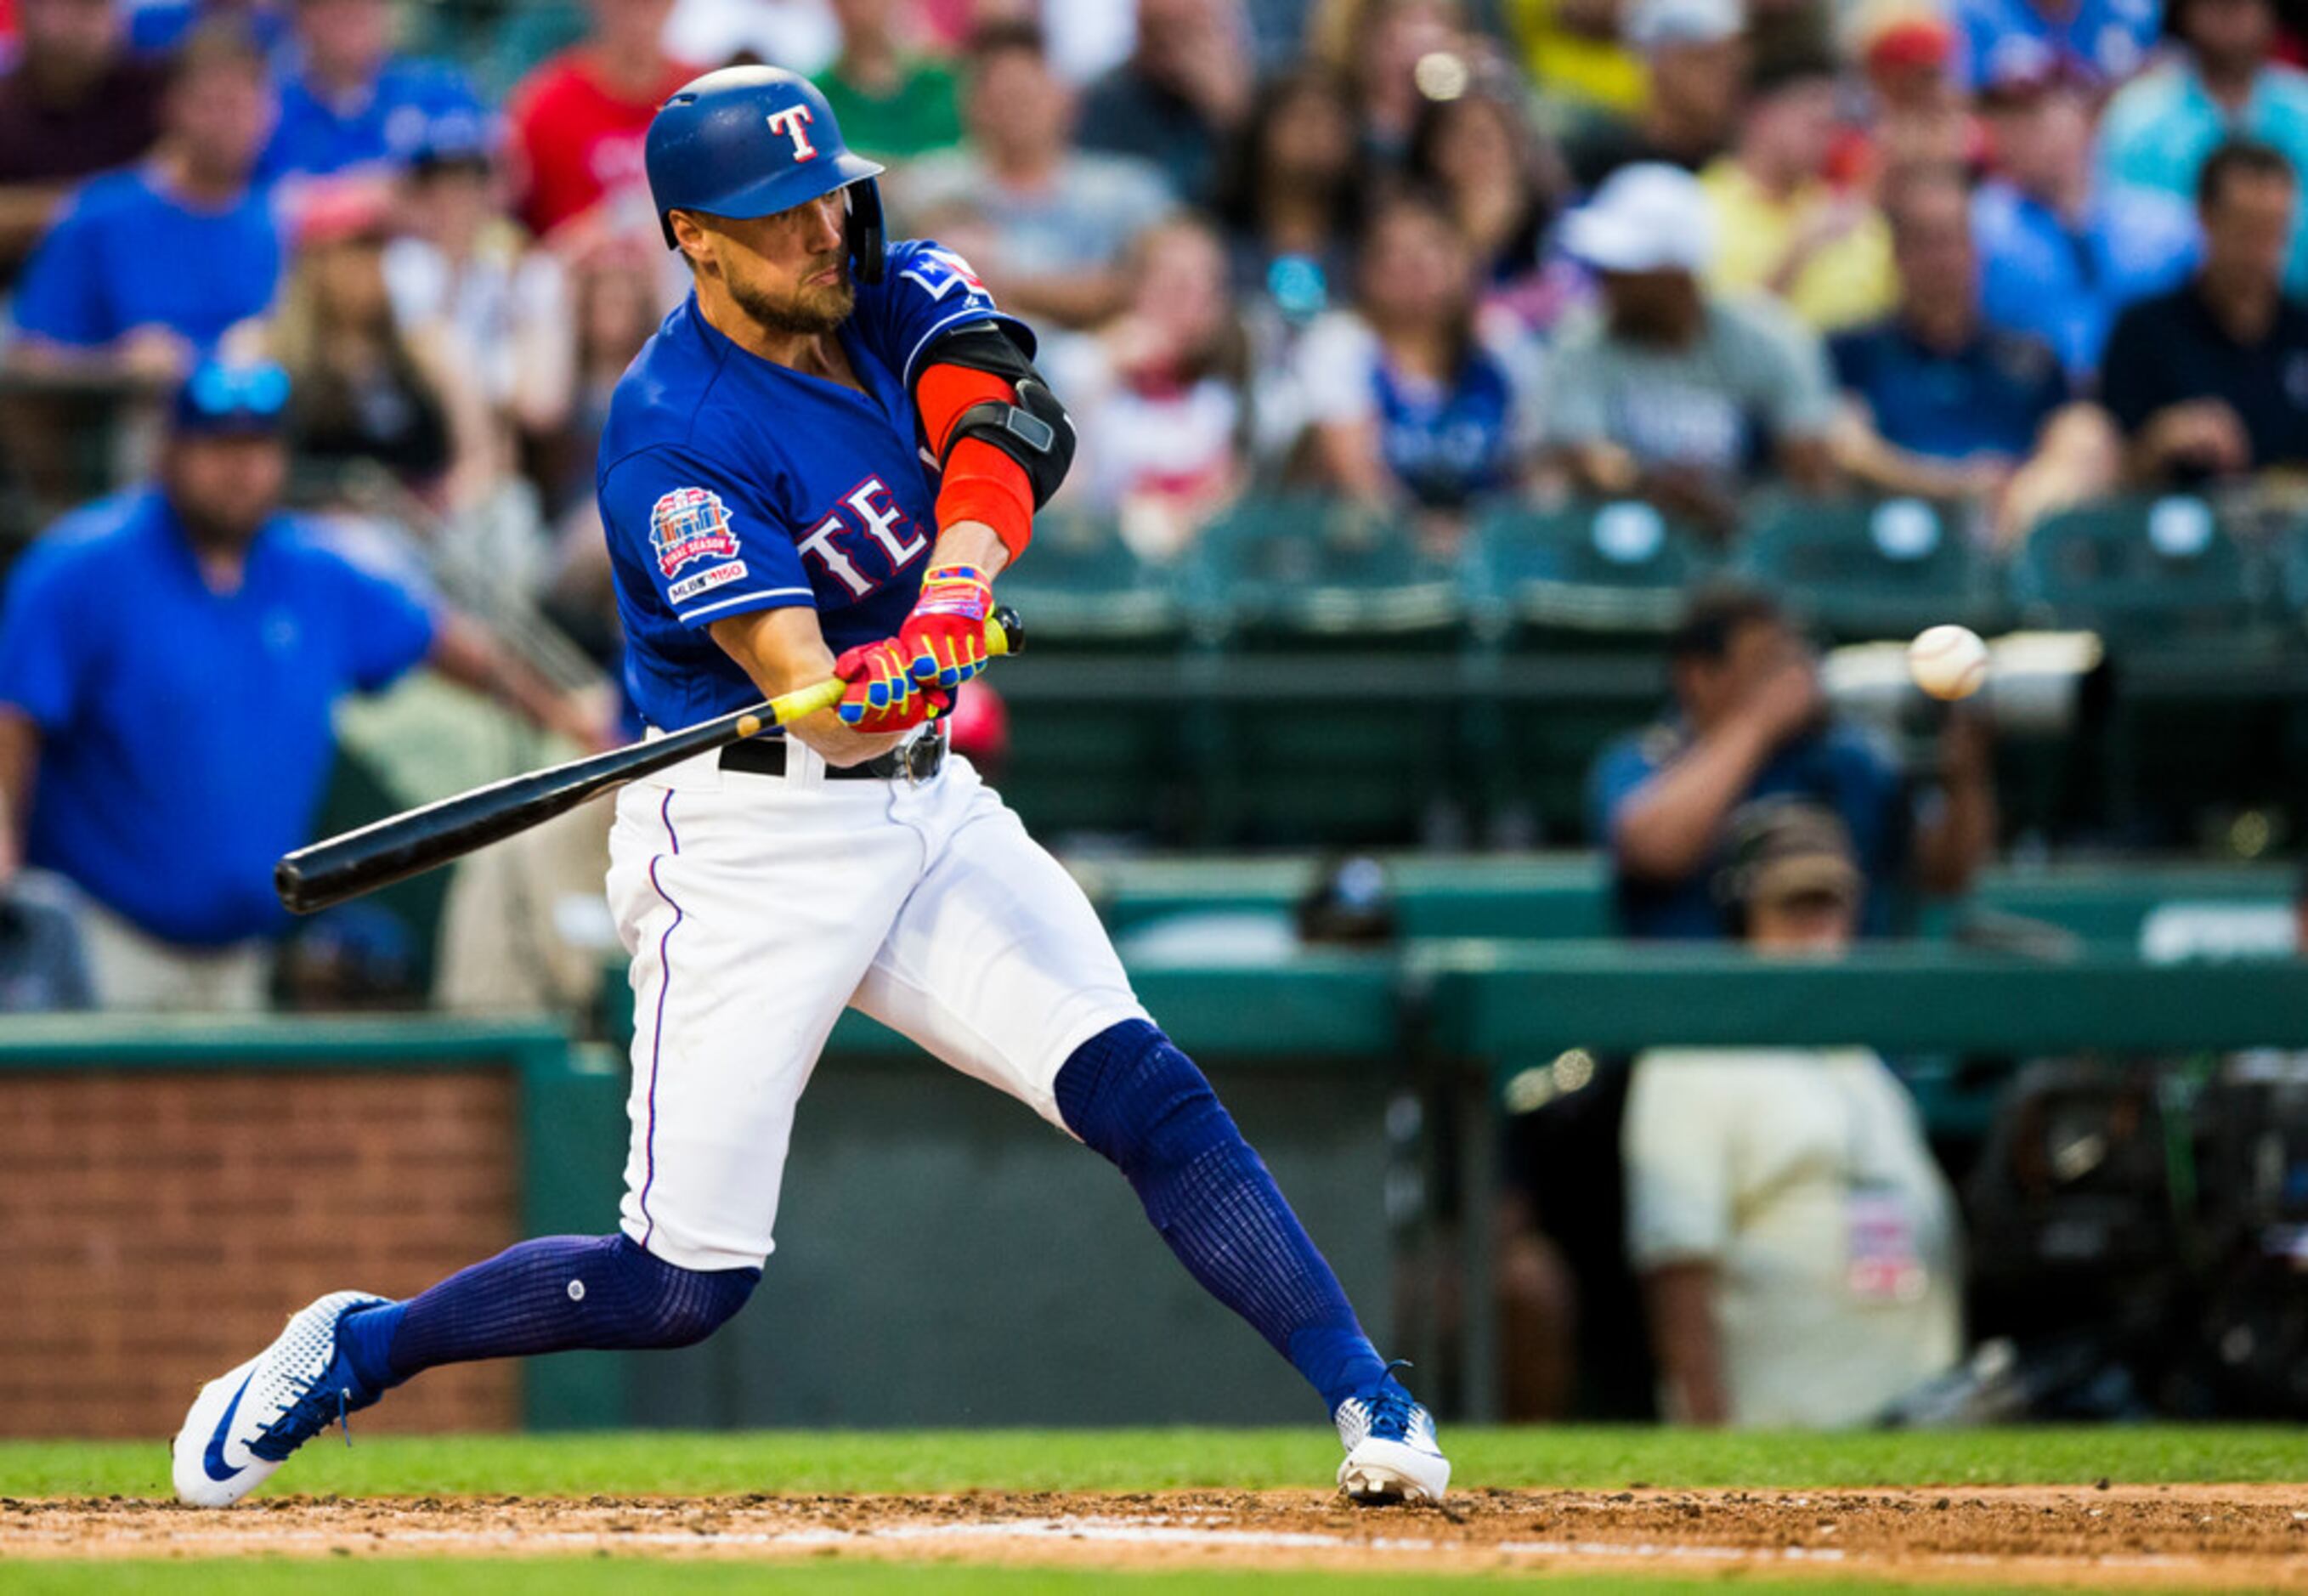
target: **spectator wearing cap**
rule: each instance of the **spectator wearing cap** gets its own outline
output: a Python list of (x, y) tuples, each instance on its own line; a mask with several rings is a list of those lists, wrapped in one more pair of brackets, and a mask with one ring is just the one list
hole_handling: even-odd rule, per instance
[(1207, 205), (1216, 192), (1220, 152), (1250, 108), (1256, 79), (1243, 0), (1137, 0), (1135, 44), (1131, 56), (1090, 84), (1083, 98), (1078, 141), (1083, 148), (1135, 158), (1159, 168), (1176, 200)]
[(1816, 335), (1768, 298), (1709, 295), (1699, 277), (1713, 255), (1707, 198), (1697, 179), (1675, 167), (1647, 163), (1620, 169), (1564, 226), (1564, 247), (1599, 278), (1601, 304), (1564, 319), (1548, 373), (1547, 438), (1580, 489), (1607, 496), (1641, 496), (1722, 539), (1736, 527), (1736, 497), (1753, 465), (1762, 462), (1803, 491), (1823, 490), (1834, 477), (1826, 441), (1835, 408), (1823, 351)]
[(447, 65), (396, 56), (392, 49), (395, 10), (391, 0), (294, 0), (293, 42), (283, 67), (279, 122), (259, 168), (263, 178), (325, 177), (365, 168), (405, 166), (427, 141), (449, 138), (478, 139), (488, 116), (462, 73)]
[(1537, 429), (1531, 384), (1477, 336), (1477, 263), (1464, 236), (1432, 200), (1406, 191), (1381, 201), (1371, 218), (1358, 263), (1356, 307), (1310, 327), (1298, 351), (1298, 386), (1309, 421), (1313, 468), (1326, 487), (1382, 510), (1410, 506), (1433, 513), (1433, 531), (1447, 536), (1455, 516), (1477, 498), (1511, 488), (1527, 476), (1534, 461)]
[(1726, 150), (1736, 131), (1749, 60), (1742, 0), (1634, 0), (1626, 24), (1627, 39), (1643, 56), (1651, 86), (1642, 111), (1635, 118), (1592, 117), (1565, 132), (1563, 151), (1575, 186), (1591, 194), (1619, 168), (1639, 163), (1663, 163), (1696, 172)]
[[(1932, 1155), (1911, 1096), (1872, 1049), (1653, 1048), (1635, 1060), (1622, 1127), (1629, 1259), (1641, 1281), (1666, 1418), (1684, 1425), (1838, 1429), (1876, 1422), (1901, 1397), (1953, 1367), (1963, 1352), (1961, 1234), (1955, 1197)], [(1727, 930), (1765, 959), (1832, 959), (1850, 947), (1867, 889), (1846, 828), (1832, 812), (1801, 801), (1759, 804), (1739, 818), (1737, 840), (1715, 889)]]
[(281, 237), (266, 194), (253, 178), (255, 161), (271, 131), (274, 100), (264, 58), (245, 32), (220, 23), (193, 35), (175, 64), (164, 105), (162, 141), (146, 163), (92, 179), (74, 193), (27, 263), (13, 307), (20, 335), (11, 357), (24, 367), (174, 379), (235, 324), (263, 312), (271, 299), (281, 268)]
[(15, 61), (0, 78), (0, 280), (10, 278), (55, 217), (68, 185), (141, 159), (159, 136), (166, 82), (165, 68), (130, 52), (115, 0), (18, 0)]
[(2138, 303), (2123, 313), (2109, 341), (2101, 379), (2101, 396), (2127, 437), (2130, 477), (2141, 485), (2198, 481), (2275, 467), (2308, 465), (2308, 307), (2285, 295), (2283, 278), (2299, 201), (2299, 177), (2281, 153), (2266, 145), (2239, 142), (2221, 146), (2200, 168), (2198, 203), (2206, 238), (2202, 263), (2192, 280), (2172, 292)]
[(1074, 94), (1050, 69), (1040, 28), (1029, 22), (990, 24), (973, 33), (966, 57), (963, 115), (969, 137), (963, 149), (926, 156), (893, 179), (892, 198), (917, 214), (968, 203), (984, 220), (991, 249), (971, 262), (1009, 308), (1073, 328), (1095, 324), (1120, 309), (1125, 291), (1124, 265), (1133, 240), (1172, 210), (1170, 195), (1157, 168), (1130, 158), (1074, 150), (1070, 143), (1077, 109)]
[(347, 693), (378, 691), (425, 660), (454, 679), (510, 699), (541, 723), (577, 731), (591, 722), (472, 624), (350, 564), (279, 506), (288, 460), (281, 432), (290, 384), (279, 367), (198, 366), (178, 393), (157, 480), (73, 513), (39, 540), (13, 572), (0, 620), (0, 807), (7, 854), (68, 877), (89, 900), (82, 923), (99, 1000), (108, 1007), (247, 1010), (263, 1004), (268, 943), (286, 924), (270, 882), (277, 857), (307, 841), (333, 756), (332, 711)]
[(1886, 0), (1861, 13), (1855, 44), (1868, 99), (1868, 113), (1861, 125), (1847, 128), (1833, 166), (1848, 178), (1919, 167), (1975, 167), (1985, 161), (1985, 133), (1970, 112), (1970, 98), (1952, 75), (1956, 40), (1953, 30), (1936, 11), (1917, 8), (1912, 0)]
[(2093, 94), (2103, 94), (2140, 73), (2149, 63), (2157, 43), (2161, 20), (2161, 0), (1953, 0), (1950, 10), (1961, 39), (1960, 76), (1967, 87), (1979, 93), (1999, 80), (2054, 73), (2075, 81)]
[(646, 131), (659, 105), (700, 71), (693, 63), (669, 56), (660, 43), (671, 0), (589, 0), (591, 30), (581, 41), (544, 62), (515, 86), (507, 104), (514, 151), (525, 185), (518, 206), (521, 220), (541, 238), (584, 216), (612, 230), (622, 228), (654, 237), (657, 225), (648, 195), (643, 151)]
[(1983, 301), (1990, 321), (2043, 337), (2079, 378), (2097, 371), (2109, 328), (2124, 305), (2170, 288), (2186, 275), (2197, 249), (2196, 223), (2185, 203), (2157, 192), (2103, 183), (2095, 175), (2091, 156), (2092, 111), (2088, 89), (2071, 75), (2050, 71), (1998, 77), (1982, 99), (1994, 152), (1994, 173), (1976, 191), (1973, 227), (1983, 264)]
[(1854, 479), (1879, 492), (1971, 503), (1985, 512), (2002, 539), (2008, 541), (2044, 513), (2107, 490), (2116, 480), (2121, 448), (2106, 412), (2080, 400), (2055, 355), (2039, 338), (1992, 326), (1981, 312), (1967, 184), (1952, 168), (1926, 168), (1891, 173), (1882, 193), (1899, 281), (1897, 308), (1878, 323), (1837, 335), (1829, 346), (1846, 408), (1835, 436), (1839, 462)]
[(1940, 739), (1937, 794), (1920, 795), (1880, 738), (1829, 712), (1813, 653), (1773, 599), (1754, 590), (1723, 586), (1697, 592), (1666, 646), (1675, 706), (1666, 720), (1609, 745), (1589, 772), (1593, 833), (1610, 856), (1620, 929), (1637, 938), (1714, 939), (1725, 932), (1711, 887), (1734, 838), (1733, 817), (1744, 807), (1763, 798), (1797, 797), (1833, 812), (1846, 829), (1866, 889), (1863, 926), (1873, 935), (1891, 929), (1896, 900), (1912, 887), (1944, 894), (1961, 892), (1993, 849), (1996, 819), (1986, 732), (1976, 715), (1951, 715)]
[[(2254, 140), (2281, 151), (2298, 172), (2308, 171), (2308, 73), (2274, 59), (2278, 19), (2270, 0), (2176, 0), (2168, 21), (2186, 51), (2122, 88), (2106, 107), (2099, 128), (2099, 163), (2104, 180), (2192, 198), (2200, 166), (2212, 151), (2233, 137)], [(2308, 216), (2296, 218), (2286, 283), (2295, 295), (2308, 291)]]
[(870, 159), (892, 163), (957, 145), (961, 138), (958, 78), (945, 60), (913, 52), (899, 34), (899, 0), (833, 0), (832, 11), (841, 28), (841, 51), (834, 62), (814, 80), (833, 110), (849, 147)]
[(1889, 235), (1880, 214), (1864, 194), (1830, 186), (1821, 173), (1839, 129), (1838, 84), (1833, 63), (1823, 56), (1792, 60), (1753, 80), (1746, 112), (1733, 151), (1711, 163), (1701, 177), (1710, 203), (1716, 253), (1707, 272), (1708, 286), (1719, 291), (1763, 291), (1783, 301), (1807, 324), (1825, 332), (1874, 318), (1889, 307), (1892, 296)]

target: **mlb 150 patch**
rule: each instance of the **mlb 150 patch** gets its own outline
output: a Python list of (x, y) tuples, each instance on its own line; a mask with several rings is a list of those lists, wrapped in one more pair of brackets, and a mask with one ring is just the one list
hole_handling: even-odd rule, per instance
[(659, 497), (652, 507), (650, 537), (662, 574), (669, 580), (687, 565), (704, 559), (733, 559), (739, 551), (724, 502), (711, 490), (693, 487), (676, 489)]
[(741, 579), (748, 574), (744, 561), (735, 561), (705, 571), (675, 583), (667, 590), (671, 601), (677, 605), (732, 582)]

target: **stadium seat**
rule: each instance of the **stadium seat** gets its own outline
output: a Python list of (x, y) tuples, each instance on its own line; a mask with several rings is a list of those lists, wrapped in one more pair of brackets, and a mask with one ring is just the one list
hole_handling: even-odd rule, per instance
[(2012, 565), (2012, 593), (2025, 617), (2034, 624), (2090, 627), (2116, 643), (2136, 648), (2232, 647), (2264, 635), (2264, 576), (2258, 561), (2223, 528), (2209, 503), (2191, 494), (2100, 501), (2048, 517), (2031, 531)]
[(1458, 583), (1450, 565), (1422, 551), (1409, 528), (1342, 500), (1272, 496), (1244, 500), (1206, 529), (1188, 564), (1189, 599), (1194, 633), (1210, 650), (1209, 712), (1193, 749), (1201, 801), (1190, 826), (1197, 841), (1356, 846), (1422, 835), (1445, 786), (1453, 722), (1449, 689), (1463, 635)]
[(1589, 636), (1617, 633), (1654, 638), (1670, 629), (1683, 607), (1686, 589), (1709, 568), (1698, 536), (1641, 500), (1576, 500), (1558, 506), (1504, 504), (1480, 518), (1468, 534), (1460, 570), (1476, 633), (1491, 643), (1522, 634), (1565, 632)]
[(1211, 522), (1196, 543), (1186, 571), (1188, 600), (1196, 632), (1207, 639), (1227, 638), (1253, 646), (1316, 647), (1333, 641), (1362, 645), (1374, 639), (1438, 641), (1456, 634), (1461, 617), (1458, 582), (1448, 565), (1421, 550), (1410, 528), (1349, 501), (1310, 496), (1247, 497)]
[(1819, 499), (1774, 493), (1755, 502), (1736, 564), (1741, 574), (1783, 595), (1793, 607), (1842, 640), (1909, 636), (1931, 625), (1951, 622), (1990, 631), (2002, 608), (1957, 510), (1914, 497)]
[(1139, 650), (1176, 642), (1184, 635), (1184, 609), (1172, 574), (1141, 559), (1122, 539), (1111, 517), (1053, 512), (1038, 517), (1031, 552), (1000, 579), (1002, 601), (1016, 605), (1027, 620), (1033, 643), (1107, 650)]
[(2267, 606), (2267, 565), (2196, 495), (2175, 494), (2099, 502), (2050, 517), (2034, 528), (2014, 561), (2011, 587), (2024, 620), (2036, 625), (2091, 628), (2106, 639), (2116, 667), (2115, 696), (2101, 743), (2097, 771), (2078, 789), (2087, 803), (2067, 824), (2105, 826), (2135, 835), (2185, 835), (2199, 816), (2216, 807), (2282, 800), (2296, 762), (2282, 672), (2286, 639)]

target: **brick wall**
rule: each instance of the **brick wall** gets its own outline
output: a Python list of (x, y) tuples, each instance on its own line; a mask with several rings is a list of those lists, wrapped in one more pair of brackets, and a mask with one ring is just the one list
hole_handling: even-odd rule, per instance
[[(328, 1290), (354, 1288), (401, 1296), (513, 1240), (518, 1211), (515, 1084), (503, 1072), (439, 1074), (347, 1069), (341, 1072), (0, 1072), (0, 1436), (168, 1436), (199, 1385), (254, 1355), (276, 1334), (288, 1314)], [(504, 1428), (518, 1421), (516, 1369), (492, 1363), (433, 1370), (354, 1422), (377, 1430)]]

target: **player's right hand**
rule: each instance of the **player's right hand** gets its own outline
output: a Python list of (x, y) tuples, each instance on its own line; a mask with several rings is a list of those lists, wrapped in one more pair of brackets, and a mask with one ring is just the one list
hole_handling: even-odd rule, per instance
[(846, 726), (866, 734), (903, 731), (948, 712), (952, 705), (952, 694), (937, 686), (925, 686), (915, 680), (903, 649), (895, 638), (848, 649), (837, 660), (834, 675), (848, 686), (834, 709)]

